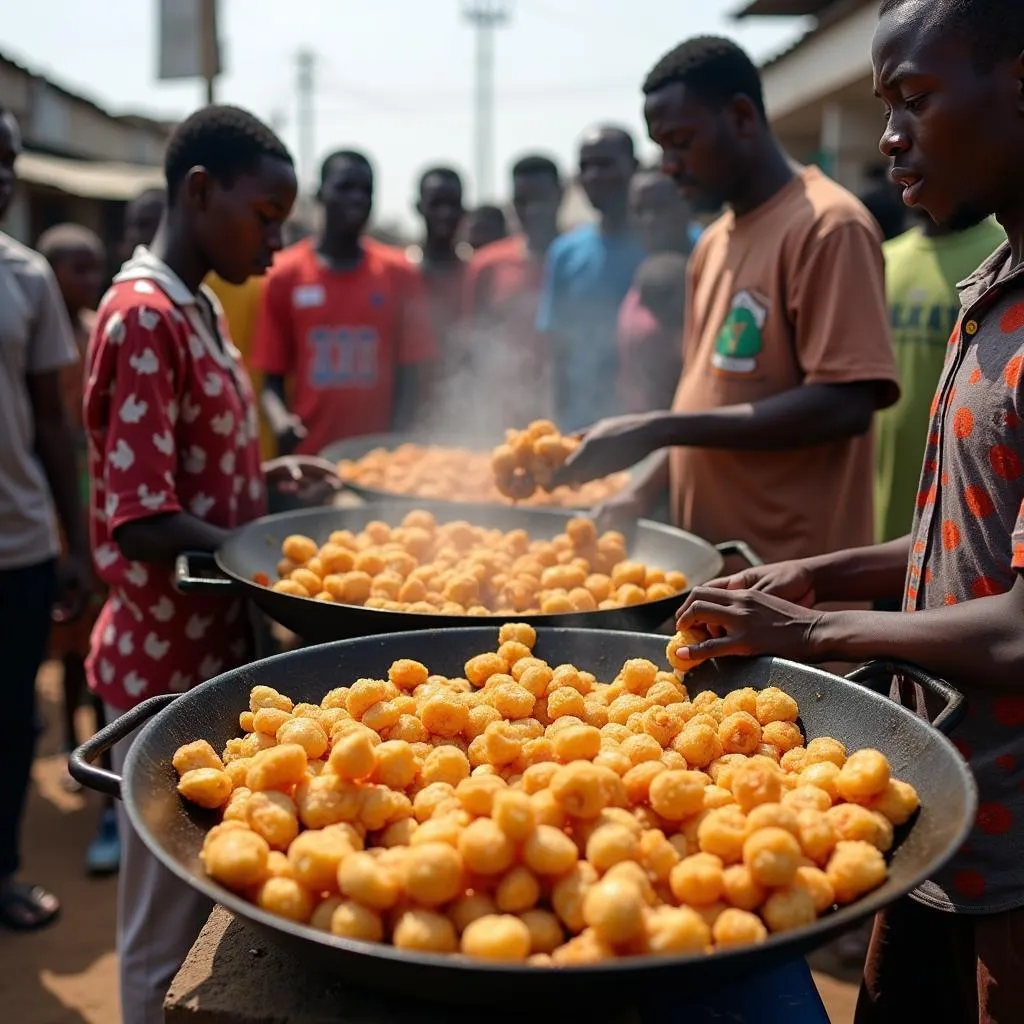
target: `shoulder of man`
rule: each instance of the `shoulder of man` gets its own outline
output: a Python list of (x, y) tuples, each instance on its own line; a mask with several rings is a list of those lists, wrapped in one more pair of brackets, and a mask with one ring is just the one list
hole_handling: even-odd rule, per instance
[(53, 278), (52, 270), (47, 260), (42, 254), (0, 231), (0, 263), (4, 264), (24, 283), (45, 282)]
[(856, 226), (867, 229), (882, 244), (882, 234), (875, 219), (860, 200), (845, 188), (815, 167), (808, 167), (802, 173), (805, 186), (802, 194), (803, 202), (795, 206), (790, 222), (796, 230), (813, 225), (818, 236), (823, 236), (838, 228)]

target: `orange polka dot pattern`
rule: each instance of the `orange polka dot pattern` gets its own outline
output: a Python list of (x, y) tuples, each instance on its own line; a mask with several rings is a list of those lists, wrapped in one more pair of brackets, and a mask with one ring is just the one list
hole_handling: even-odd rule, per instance
[[(904, 600), (907, 612), (991, 598), (1011, 590), (1024, 561), (1024, 271), (994, 283), (1009, 254), (1003, 250), (966, 282), (961, 294), (964, 310), (961, 325), (972, 319), (979, 327), (972, 336), (958, 327), (954, 332), (934, 402), (917, 505)], [(970, 912), (999, 912), (1024, 906), (1024, 696), (995, 696), (981, 687), (968, 693), (968, 712), (952, 739), (973, 770), (980, 789), (979, 809), (970, 839), (945, 870), (924, 885), (918, 895), (933, 906)]]

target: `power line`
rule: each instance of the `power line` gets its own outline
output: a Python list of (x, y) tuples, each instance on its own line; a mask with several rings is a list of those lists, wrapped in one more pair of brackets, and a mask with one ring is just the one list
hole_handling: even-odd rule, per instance
[(511, 0), (463, 0), (463, 18), (474, 27), (476, 35), (476, 55), (474, 108), (475, 126), (475, 173), (478, 203), (489, 198), (493, 188), (494, 106), (494, 34), (496, 29), (507, 24), (511, 16)]

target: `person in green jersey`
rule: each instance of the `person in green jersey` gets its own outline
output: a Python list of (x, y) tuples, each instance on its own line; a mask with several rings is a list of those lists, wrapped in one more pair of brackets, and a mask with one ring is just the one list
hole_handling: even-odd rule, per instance
[(916, 502), (923, 454), (926, 444), (931, 403), (946, 355), (948, 342), (961, 310), (956, 285), (1006, 241), (1003, 229), (989, 218), (966, 230), (953, 232), (937, 227), (930, 217), (921, 217), (919, 224), (883, 245), (886, 268), (886, 284), (892, 339), (902, 387), (899, 402), (876, 418), (876, 540), (881, 543), (908, 535)]

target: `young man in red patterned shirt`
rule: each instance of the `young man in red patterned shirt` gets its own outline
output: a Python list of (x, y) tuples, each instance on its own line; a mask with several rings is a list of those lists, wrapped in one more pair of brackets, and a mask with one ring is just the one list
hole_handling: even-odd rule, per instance
[[(926, 1021), (1015, 1023), (1024, 1020), (1024, 689), (1024, 191), (1024, 5), (1019, 0), (884, 0), (873, 45), (874, 82), (888, 114), (881, 145), (906, 202), (958, 231), (994, 214), (1007, 232), (1008, 243), (961, 285), (962, 314), (950, 342), (936, 396), (912, 534), (884, 545), (755, 569), (695, 590), (679, 614), (679, 626), (709, 625), (715, 638), (688, 648), (689, 658), (767, 653), (811, 661), (859, 661), (880, 656), (918, 664), (960, 687), (967, 697), (967, 714), (952, 736), (977, 778), (981, 801), (971, 837), (944, 870), (877, 918), (856, 1018), (858, 1024)], [(903, 589), (903, 612), (817, 612), (818, 601), (859, 601), (894, 597)]]
[[(214, 551), (235, 528), (265, 512), (265, 494), (253, 392), (214, 299), (201, 283), (210, 271), (236, 283), (265, 272), (282, 244), (281, 231), (296, 196), (296, 180), (290, 155), (273, 133), (248, 112), (230, 107), (207, 107), (186, 120), (171, 137), (166, 156), (167, 208), (150, 248), (138, 247), (104, 298), (89, 345), (84, 413), (92, 482), (90, 520), (94, 561), (109, 594), (93, 632), (87, 670), (90, 687), (102, 697), (111, 719), (152, 695), (182, 691), (253, 656), (243, 603), (181, 595), (173, 585), (175, 557), (187, 550)], [(168, 985), (209, 911), (203, 900), (151, 857), (121, 811), (122, 863), (120, 877), (118, 934), (123, 1024), (156, 1024), (162, 1020), (162, 1001)], [(130, 739), (113, 750), (114, 768), (120, 770)]]

